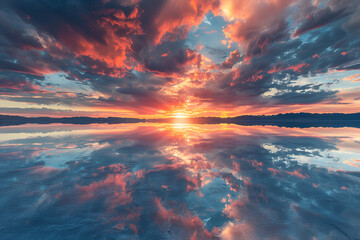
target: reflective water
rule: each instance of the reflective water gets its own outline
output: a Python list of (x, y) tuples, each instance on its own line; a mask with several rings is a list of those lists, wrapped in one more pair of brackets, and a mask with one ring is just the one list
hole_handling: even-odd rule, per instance
[(119, 125), (28, 125), (0, 128), (0, 239), (360, 239), (360, 129), (350, 128), (314, 128), (304, 129), (252, 126), (218, 125), (154, 124), (123, 124)]

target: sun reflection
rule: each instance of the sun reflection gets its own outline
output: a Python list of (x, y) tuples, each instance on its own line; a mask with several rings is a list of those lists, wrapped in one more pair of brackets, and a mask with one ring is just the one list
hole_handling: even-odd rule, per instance
[(174, 122), (173, 124), (173, 128), (178, 129), (185, 129), (189, 127), (189, 123), (180, 123)]
[(173, 117), (173, 122), (172, 120), (173, 126), (174, 128), (183, 129), (189, 127), (190, 121), (189, 123), (189, 118), (187, 114), (183, 112), (176, 112), (172, 115)]

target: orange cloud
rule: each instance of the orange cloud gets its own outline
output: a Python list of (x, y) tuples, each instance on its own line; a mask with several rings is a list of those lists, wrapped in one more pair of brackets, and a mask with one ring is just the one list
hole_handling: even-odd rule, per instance
[(343, 80), (348, 81), (356, 82), (360, 81), (360, 74), (356, 74), (346, 77), (344, 77)]
[(343, 161), (343, 163), (351, 166), (354, 167), (358, 168), (359, 166), (359, 164), (357, 164), (351, 161)]
[(158, 13), (153, 22), (154, 25), (153, 28), (156, 32), (153, 39), (154, 44), (159, 44), (164, 36), (168, 33), (175, 33), (181, 39), (185, 38), (187, 34), (191, 27), (195, 26), (200, 24), (202, 20), (204, 15), (210, 10), (215, 10), (218, 8), (218, 4), (216, 0), (188, 0), (184, 1), (172, 0), (168, 0)]

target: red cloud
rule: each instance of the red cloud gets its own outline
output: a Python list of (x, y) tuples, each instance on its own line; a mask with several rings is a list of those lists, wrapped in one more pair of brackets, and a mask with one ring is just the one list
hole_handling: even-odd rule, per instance
[[(292, 4), (293, 0), (258, 0), (250, 1), (242, 0), (238, 1), (234, 0), (221, 0), (221, 14), (230, 20), (236, 20), (236, 22), (228, 25), (224, 30), (225, 35), (232, 40), (238, 42), (243, 48), (247, 49), (249, 43), (253, 41), (258, 37), (260, 33), (269, 31), (280, 22), (284, 15), (287, 8)], [(266, 41), (259, 44), (263, 49), (266, 44)]]
[(216, 10), (218, 7), (218, 0), (187, 0), (183, 1), (173, 0), (168, 0), (157, 12), (156, 18), (152, 20), (152, 25), (151, 29), (155, 30), (152, 39), (154, 44), (159, 44), (166, 33), (174, 33), (181, 38), (185, 37), (192, 26), (200, 24), (202, 20), (204, 15), (210, 10)]

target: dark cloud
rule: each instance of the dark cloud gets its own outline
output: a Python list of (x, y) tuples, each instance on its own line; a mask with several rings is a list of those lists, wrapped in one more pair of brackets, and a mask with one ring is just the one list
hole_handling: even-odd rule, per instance
[(336, 91), (327, 91), (323, 90), (319, 91), (313, 91), (305, 92), (307, 91), (302, 92), (298, 92), (295, 90), (290, 90), (292, 91), (280, 94), (276, 94), (276, 95), (271, 97), (271, 100), (274, 101), (274, 104), (310, 104), (322, 102), (327, 101), (331, 101), (335, 103), (337, 103), (339, 99), (335, 97)]
[(184, 42), (180, 40), (168, 42), (163, 43), (156, 46), (148, 45), (145, 41), (144, 43), (144, 38), (139, 38), (135, 40), (134, 54), (136, 58), (140, 64), (143, 64), (144, 68), (149, 71), (164, 75), (165, 77), (174, 73), (183, 74), (185, 65), (192, 62), (198, 57), (194, 51), (187, 48)]
[(308, 15), (307, 16), (305, 21), (303, 21), (293, 35), (298, 36), (307, 32), (324, 26), (330, 23), (340, 19), (349, 15), (349, 9), (344, 8), (332, 10), (330, 7), (326, 7)]
[(6, 72), (0, 72), (0, 90), (1, 94), (7, 95), (11, 95), (15, 93), (21, 94), (34, 93), (41, 93), (42, 91), (43, 90), (40, 90), (39, 86), (44, 79), (42, 76), (27, 75), (20, 75), (16, 73), (12, 72), (8, 72), (4, 71)]
[(247, 49), (246, 56), (250, 57), (254, 55), (260, 54), (265, 51), (267, 47), (273, 43), (288, 39), (289, 35), (286, 21), (284, 20), (280, 20), (272, 29), (259, 33), (249, 42), (249, 46)]
[(28, 0), (24, 1), (9, 1), (9, 5), (26, 21), (35, 26), (39, 31), (43, 31), (58, 39), (66, 45), (75, 49), (79, 45), (77, 37), (80, 35), (89, 40), (102, 44), (106, 43), (104, 38), (105, 32), (99, 25), (97, 21), (100, 17), (99, 9), (102, 9), (106, 6), (102, 2), (97, 0), (85, 1), (80, 0), (74, 1), (39, 1)]
[[(332, 28), (327, 30), (315, 30), (309, 33), (311, 41), (304, 41), (299, 38), (291, 38), (286, 32), (286, 24), (282, 24), (283, 27), (279, 28), (279, 37), (273, 32), (271, 35), (273, 41), (267, 41), (266, 47), (261, 50), (254, 43), (250, 55), (255, 54), (250, 59), (240, 65), (230, 73), (218, 76), (216, 84), (211, 84), (205, 85), (205, 89), (197, 90), (193, 93), (205, 102), (209, 102), (215, 105), (219, 104), (246, 105), (258, 105), (265, 104), (269, 105), (288, 104), (312, 104), (322, 102), (330, 102), (334, 103), (340, 100), (336, 95), (336, 91), (327, 90), (327, 84), (306, 84), (298, 86), (294, 86), (301, 77), (315, 76), (320, 73), (325, 73), (332, 69), (345, 69), (344, 65), (348, 69), (357, 69), (357, 64), (358, 53), (353, 51), (353, 47), (359, 43), (358, 39), (354, 35), (346, 33), (343, 29), (341, 23), (332, 24)], [(270, 97), (263, 98), (263, 94), (273, 89), (280, 92)], [(318, 54), (320, 58), (314, 58), (314, 54)], [(341, 54), (344, 52), (348, 54)]]
[(19, 48), (23, 50), (34, 48), (42, 50), (43, 47), (39, 40), (36, 36), (32, 36), (28, 33), (25, 32), (29, 26), (27, 26), (15, 15), (10, 14), (5, 12), (6, 11), (1, 11), (0, 22), (0, 34), (1, 36), (0, 45), (6, 48), (12, 48), (10, 47)]

